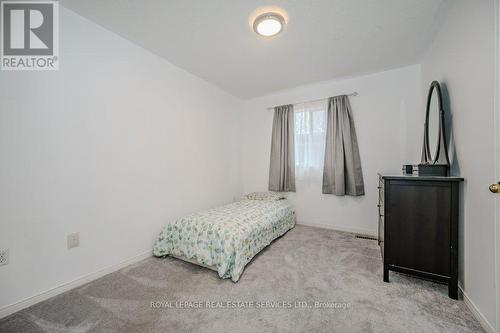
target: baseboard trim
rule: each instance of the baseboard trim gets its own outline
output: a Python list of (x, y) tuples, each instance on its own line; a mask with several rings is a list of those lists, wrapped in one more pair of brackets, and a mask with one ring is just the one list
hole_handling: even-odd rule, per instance
[(297, 224), (300, 225), (315, 227), (320, 228), (333, 230), (352, 233), (367, 236), (373, 237), (377, 237), (379, 236), (375, 233), (371, 231), (364, 229), (351, 228), (338, 226), (339, 225), (333, 225), (318, 223), (313, 223), (301, 221), (297, 221)]
[(151, 249), (142, 253), (125, 260), (121, 262), (107, 267), (92, 273), (88, 274), (66, 283), (60, 285), (43, 292), (24, 299), (15, 303), (0, 308), (0, 319), (45, 300), (92, 281), (132, 264), (148, 258), (152, 256)]
[(495, 333), (495, 329), (493, 327), (488, 321), (484, 315), (481, 312), (460, 285), (459, 290), (463, 297), (464, 302), (469, 309), (472, 313), (473, 315), (479, 322), (483, 328), (487, 333)]

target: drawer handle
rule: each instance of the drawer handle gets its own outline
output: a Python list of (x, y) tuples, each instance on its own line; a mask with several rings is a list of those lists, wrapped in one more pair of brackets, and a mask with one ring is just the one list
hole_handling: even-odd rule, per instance
[(376, 187), (379, 189), (382, 189), (382, 187), (380, 186)]
[(383, 214), (379, 214), (380, 217), (384, 217), (384, 215)]

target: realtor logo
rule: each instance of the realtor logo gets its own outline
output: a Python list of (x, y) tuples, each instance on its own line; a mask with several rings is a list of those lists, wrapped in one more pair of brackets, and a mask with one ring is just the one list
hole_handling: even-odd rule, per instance
[(59, 66), (58, 51), (58, 1), (1, 1), (1, 48), (0, 61), (2, 70), (58, 70)]

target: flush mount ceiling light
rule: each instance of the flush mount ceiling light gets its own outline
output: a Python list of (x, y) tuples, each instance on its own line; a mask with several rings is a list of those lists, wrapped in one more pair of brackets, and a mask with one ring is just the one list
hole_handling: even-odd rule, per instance
[(258, 16), (255, 20), (253, 24), (253, 28), (256, 33), (262, 36), (269, 37), (274, 36), (278, 34), (282, 31), (285, 24), (285, 19), (279, 14), (273, 12), (269, 12)]

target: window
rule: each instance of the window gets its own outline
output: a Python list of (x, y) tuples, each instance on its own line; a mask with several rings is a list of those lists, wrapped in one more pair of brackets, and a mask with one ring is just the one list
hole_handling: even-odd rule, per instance
[(326, 113), (327, 101), (302, 103), (294, 106), (295, 134), (295, 158), (296, 180), (302, 180), (317, 181), (322, 179), (326, 136)]

